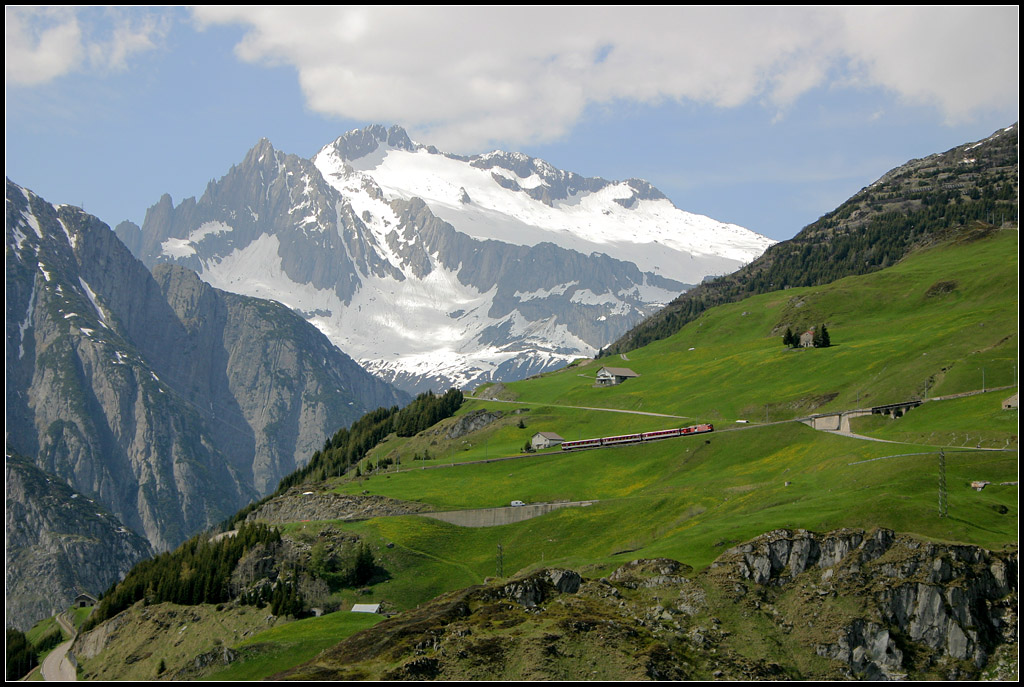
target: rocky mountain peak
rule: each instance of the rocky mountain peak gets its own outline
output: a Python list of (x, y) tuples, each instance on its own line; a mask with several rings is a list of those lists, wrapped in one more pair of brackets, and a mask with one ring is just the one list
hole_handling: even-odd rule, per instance
[[(211, 183), (199, 202), (187, 200), (175, 209), (164, 199), (148, 213), (139, 254), (148, 265), (170, 260), (191, 269), (216, 288), (279, 301), (298, 311), (365, 366), (412, 391), (527, 376), (595, 352), (623, 330), (688, 287), (680, 275), (720, 272), (756, 255), (769, 241), (740, 228), (680, 212), (646, 181), (615, 182), (583, 177), (522, 153), (498, 151), (475, 157), (454, 156), (412, 142), (402, 127), (374, 125), (345, 133), (309, 160), (275, 150), (264, 139), (221, 179)], [(730, 245), (712, 256), (715, 233), (722, 231)]]
[(377, 150), (379, 146), (383, 144), (398, 150), (415, 151), (418, 146), (412, 142), (403, 128), (397, 125), (387, 128), (382, 125), (371, 125), (361, 129), (354, 129), (342, 135), (326, 147), (333, 150), (342, 160), (349, 161), (357, 160)]

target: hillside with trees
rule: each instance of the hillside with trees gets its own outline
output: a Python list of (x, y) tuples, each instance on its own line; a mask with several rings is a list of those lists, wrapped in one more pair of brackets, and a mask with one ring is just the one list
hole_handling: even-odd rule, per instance
[(772, 246), (758, 259), (734, 273), (705, 282), (683, 294), (600, 352), (598, 357), (624, 353), (672, 334), (710, 308), (758, 294), (793, 287), (823, 285), (849, 275), (870, 273), (894, 265), (912, 251), (961, 233), (978, 234), (1018, 221), (1018, 127), (1016, 123), (977, 143), (965, 144), (944, 153), (909, 162), (889, 172), (790, 239)]

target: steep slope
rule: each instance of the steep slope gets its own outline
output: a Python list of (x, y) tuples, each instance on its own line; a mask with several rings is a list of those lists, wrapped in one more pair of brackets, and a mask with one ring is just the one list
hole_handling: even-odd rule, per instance
[[(175, 207), (167, 195), (150, 209), (141, 230), (123, 223), (117, 230), (148, 265), (169, 260), (196, 270), (211, 286), (280, 301), (297, 310), (367, 368), (413, 392), (453, 385), (464, 387), (492, 379), (517, 379), (590, 355), (687, 287), (668, 268), (642, 267), (619, 257), (620, 243), (603, 246), (617, 257), (591, 252), (598, 243), (580, 241), (583, 234), (629, 233), (643, 236), (645, 249), (665, 257), (667, 236), (680, 232), (658, 213), (640, 210), (650, 202), (679, 214), (656, 190), (639, 181), (619, 185), (578, 177), (522, 156), (494, 155), (465, 162), (412, 144), (401, 130), (373, 127), (341, 137), (311, 161), (277, 151), (264, 139), (220, 181), (211, 182), (200, 200), (187, 199)], [(463, 179), (481, 199), (507, 200), (505, 210), (473, 205), (469, 218), (435, 211), (444, 205), (415, 195), (439, 183), (444, 174), (483, 175), (491, 195)], [(696, 277), (754, 258), (766, 243), (710, 242), (707, 232), (750, 234), (710, 222), (697, 242), (718, 246), (731, 257), (696, 269)], [(540, 199), (492, 179), (508, 179), (507, 166), (517, 160), (548, 175)], [(366, 164), (386, 152), (412, 155), (371, 170)], [(377, 176), (392, 185), (400, 179), (424, 179), (409, 190), (377, 183)], [(522, 203), (545, 211), (524, 224)]]
[(5, 463), (6, 502), (5, 507), (6, 558), (5, 615), (8, 626), (27, 630), (37, 619), (58, 613), (68, 607), (78, 593), (85, 591), (97, 594), (119, 580), (135, 563), (152, 555), (152, 548), (146, 540), (126, 528), (101, 505), (66, 486), (55, 476), (47, 474), (28, 461), (8, 454)]
[(965, 144), (942, 153), (909, 162), (889, 172), (789, 240), (771, 247), (758, 259), (734, 273), (703, 284), (679, 296), (666, 307), (603, 350), (602, 355), (620, 354), (671, 335), (709, 308), (753, 295), (790, 287), (820, 285), (849, 275), (869, 273), (896, 263), (912, 250), (959, 232), (1018, 224), (1018, 124), (1014, 124), (979, 142)]
[(272, 489), (280, 479), (305, 461), (329, 433), (377, 406), (399, 404), (407, 398), (365, 372), (293, 312), (278, 304), (216, 291), (184, 268), (167, 265), (151, 275), (102, 222), (74, 207), (55, 207), (8, 181), (6, 224), (6, 411), (8, 447), (77, 490), (104, 504), (126, 527), (143, 534), (157, 550), (174, 546), (196, 531), (223, 519), (248, 501)]

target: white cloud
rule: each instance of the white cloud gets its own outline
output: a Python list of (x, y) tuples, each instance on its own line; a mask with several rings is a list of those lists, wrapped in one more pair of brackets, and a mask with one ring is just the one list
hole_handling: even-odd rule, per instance
[(572, 127), (588, 105), (623, 100), (651, 103), (672, 99), (732, 107), (754, 100), (783, 110), (810, 90), (832, 84), (889, 89), (907, 100), (938, 107), (950, 122), (967, 120), (975, 111), (1017, 105), (1018, 15), (1017, 7), (846, 8), (579, 8), (529, 7), (196, 8), (193, 13), (201, 26), (231, 22), (248, 28), (235, 53), (246, 62), (294, 65), (310, 108), (321, 113), (360, 120), (403, 123), (412, 135), (452, 150), (476, 151), (491, 143), (519, 144), (557, 139)]
[(968, 121), (975, 111), (1016, 104), (1019, 96), (1019, 8), (1015, 6), (1000, 7), (943, 7), (939, 8), (883, 7), (848, 9), (844, 11), (843, 46), (866, 82), (880, 85), (897, 93), (909, 101), (938, 107), (950, 123)]
[(149, 14), (117, 9), (48, 8), (7, 6), (5, 10), (5, 79), (8, 84), (25, 85), (42, 84), (69, 73), (87, 70), (123, 70), (133, 55), (155, 48), (166, 31), (166, 19)]
[(81, 31), (76, 18), (71, 12), (63, 10), (42, 10), (35, 8), (13, 8), (8, 5), (5, 9), (5, 79), (8, 83), (23, 84), (33, 84), (48, 81), (71, 70), (79, 60), (82, 52)]

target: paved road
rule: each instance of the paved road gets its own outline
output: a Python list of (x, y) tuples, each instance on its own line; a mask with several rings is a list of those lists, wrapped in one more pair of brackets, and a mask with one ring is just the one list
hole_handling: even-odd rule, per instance
[(77, 681), (77, 673), (69, 658), (68, 653), (76, 635), (73, 627), (63, 614), (57, 615), (57, 620), (65, 630), (71, 633), (72, 639), (59, 645), (47, 655), (40, 667), (42, 678), (46, 681)]

